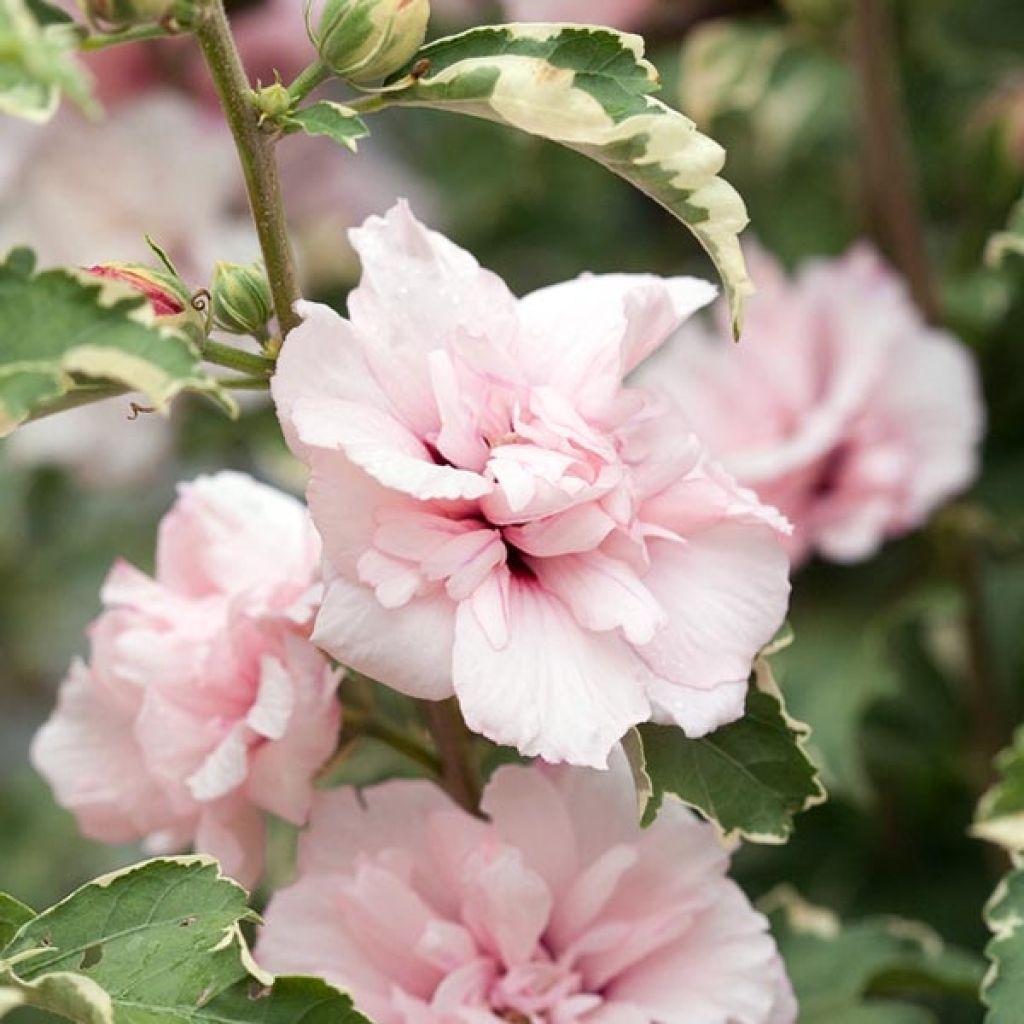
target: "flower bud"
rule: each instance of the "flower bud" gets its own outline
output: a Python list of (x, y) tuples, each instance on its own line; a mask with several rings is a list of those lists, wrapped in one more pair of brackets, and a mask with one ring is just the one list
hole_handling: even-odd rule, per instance
[(368, 84), (381, 80), (407, 63), (423, 43), (429, 16), (429, 0), (327, 0), (322, 12), (315, 41), (321, 60), (339, 75), (357, 84)]
[(273, 314), (273, 305), (269, 286), (263, 266), (259, 263), (245, 265), (221, 261), (216, 264), (212, 284), (212, 313), (215, 326), (230, 333), (262, 337), (266, 335), (266, 327)]
[(116, 281), (142, 294), (147, 299), (158, 325), (175, 327), (183, 332), (195, 342), (200, 344), (206, 335), (205, 317), (193, 306), (191, 294), (182, 280), (173, 274), (141, 264), (125, 263), (106, 263), (86, 268), (85, 272), (91, 276)]
[(191, 26), (195, 22), (197, 13), (196, 0), (80, 0), (84, 12), (91, 21), (115, 30), (141, 25), (155, 24), (170, 20), (183, 27)]
[(268, 118), (272, 120), (281, 117), (290, 111), (293, 101), (287, 87), (278, 81), (268, 86), (252, 91), (252, 102), (259, 113), (261, 122)]

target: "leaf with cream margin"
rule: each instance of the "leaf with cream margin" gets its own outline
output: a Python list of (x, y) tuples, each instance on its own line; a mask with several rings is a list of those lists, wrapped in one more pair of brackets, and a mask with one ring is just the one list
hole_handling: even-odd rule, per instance
[(0, 950), (6, 947), (20, 927), (35, 917), (35, 912), (15, 898), (4, 892), (0, 891)]
[(408, 67), (371, 98), (356, 104), (366, 111), (393, 104), (447, 110), (494, 121), (564, 145), (601, 163), (661, 204), (691, 230), (709, 254), (723, 280), (732, 310), (734, 329), (739, 332), (744, 298), (752, 291), (738, 237), (748, 220), (744, 203), (734, 188), (718, 176), (725, 162), (725, 152), (716, 142), (701, 134), (690, 119), (649, 95), (659, 87), (658, 72), (644, 57), (643, 39), (606, 28), (558, 24), (514, 24), (477, 28), (429, 43), (416, 54)]
[(357, 141), (370, 135), (365, 123), (352, 109), (341, 104), (329, 101), (320, 101), (307, 107), (289, 114), (281, 121), (286, 131), (301, 131), (310, 136), (326, 136), (354, 152), (357, 150)]
[(757, 662), (743, 717), (701, 738), (688, 738), (677, 727), (647, 724), (638, 727), (643, 744), (645, 778), (654, 790), (644, 812), (644, 823), (653, 821), (665, 793), (672, 794), (716, 824), (727, 839), (737, 837), (760, 843), (779, 844), (790, 838), (794, 816), (824, 801), (826, 796), (817, 771), (805, 750), (809, 727), (789, 717), (765, 654)]
[(348, 998), (320, 980), (309, 978), (274, 978), (261, 971), (251, 959), (239, 925), (254, 918), (243, 889), (222, 875), (212, 858), (198, 856), (150, 860), (88, 883), (51, 909), (25, 920), (0, 954), (0, 1016), (20, 1005), (33, 1006), (84, 1024), (241, 1024), (246, 1021), (273, 1024), (367, 1024)]
[(0, 112), (40, 124), (49, 121), (55, 113), (62, 93), (67, 95), (89, 114), (96, 113), (97, 107), (91, 96), (91, 79), (85, 68), (74, 57), (78, 44), (78, 29), (70, 20), (60, 19), (49, 6), (18, 0), (0, 0)]
[(994, 935), (984, 950), (990, 966), (981, 988), (982, 1002), (989, 1008), (984, 1024), (1019, 1024), (1024, 1003), (1024, 869), (1018, 868), (1003, 878), (985, 908), (985, 920)]
[(205, 393), (234, 416), (236, 404), (202, 368), (200, 354), (190, 339), (174, 328), (157, 324), (151, 306), (138, 292), (115, 280), (92, 277), (75, 270), (57, 269), (34, 273), (34, 256), (26, 249), (14, 249), (0, 265), (0, 438), (9, 433), (19, 424), (57, 400), (74, 399), (79, 390), (87, 398), (89, 386), (105, 381), (141, 393), (159, 410), (185, 389)]
[(1017, 729), (1011, 746), (1000, 753), (994, 761), (1000, 778), (984, 795), (978, 805), (974, 822), (970, 830), (972, 836), (995, 843), (1013, 852), (1024, 852), (1024, 725)]
[(829, 910), (806, 903), (787, 885), (766, 895), (759, 907), (768, 915), (800, 1006), (800, 1024), (937, 1024), (937, 1018), (925, 1006), (904, 1000), (909, 997), (957, 996), (974, 1003), (984, 967), (976, 955), (951, 947), (924, 924), (893, 917), (874, 917), (845, 923)]

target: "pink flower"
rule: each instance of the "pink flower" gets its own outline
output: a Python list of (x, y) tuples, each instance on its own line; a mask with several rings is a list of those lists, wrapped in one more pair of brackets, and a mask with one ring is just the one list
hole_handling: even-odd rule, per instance
[(509, 765), (498, 770), (483, 796), (489, 822), (468, 816), (426, 781), (392, 781), (361, 794), (338, 790), (318, 794), (309, 829), (300, 840), (298, 880), (271, 900), (255, 956), (272, 972), (319, 975), (351, 992), (358, 1007), (378, 1024), (499, 1024), (509, 1020), (561, 1024), (792, 1024), (797, 1008), (766, 922), (726, 874), (729, 859), (710, 826), (673, 801), (647, 831), (637, 827), (635, 790), (623, 757), (617, 756), (609, 773)]
[(304, 509), (293, 499), (240, 474), (225, 472), (181, 487), (179, 500), (160, 526), (155, 580), (124, 563), (114, 566), (101, 593), (106, 610), (91, 626), (92, 657), (88, 665), (76, 661), (61, 688), (56, 711), (33, 740), (32, 760), (87, 836), (111, 843), (142, 839), (156, 852), (190, 844), (219, 858), (229, 873), (249, 885), (262, 870), (263, 810), (299, 825), (306, 820), (312, 801), (312, 777), (333, 751), (338, 729), (337, 674), (306, 637), (317, 595), (315, 579), (320, 544)]
[(509, 20), (521, 22), (558, 22), (603, 25), (625, 30), (639, 27), (658, 5), (657, 0), (504, 0), (504, 7)]
[(897, 277), (866, 247), (857, 247), (842, 259), (809, 264), (791, 282), (766, 254), (752, 253), (758, 292), (751, 304), (741, 344), (731, 344), (724, 309), (716, 332), (699, 323), (688, 324), (673, 344), (639, 373), (636, 382), (660, 388), (682, 407), (694, 428), (737, 478), (790, 518), (796, 527), (790, 546), (795, 560), (816, 551), (834, 561), (851, 562), (872, 556), (885, 539), (915, 529), (943, 501), (965, 488), (976, 475), (984, 412), (976, 369), (969, 353), (951, 334), (926, 325)]
[(665, 340), (686, 316), (713, 298), (713, 288), (700, 280), (625, 276), (587, 277), (515, 299), (502, 281), (445, 238), (426, 230), (403, 203), (350, 235), (363, 261), (363, 283), (349, 296), (350, 321), (315, 303), (299, 305), (305, 323), (288, 336), (273, 384), (275, 402), (290, 446), (310, 467), (309, 505), (325, 546), (327, 589), (313, 640), (343, 663), (413, 696), (437, 700), (456, 694), (469, 727), (532, 756), (600, 767), (626, 729), (653, 716), (698, 736), (741, 715), (751, 660), (780, 624), (788, 598), (788, 565), (777, 535), (787, 525), (717, 467), (680, 419), (641, 392), (621, 388), (622, 378)]

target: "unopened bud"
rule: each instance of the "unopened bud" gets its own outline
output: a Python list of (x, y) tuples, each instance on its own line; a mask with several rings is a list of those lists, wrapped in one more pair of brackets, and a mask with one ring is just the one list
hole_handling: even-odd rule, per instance
[(267, 326), (273, 314), (273, 304), (268, 281), (262, 264), (257, 263), (245, 265), (221, 261), (216, 264), (212, 284), (212, 308), (214, 325), (227, 332), (260, 338), (265, 336)]
[(125, 263), (106, 263), (86, 268), (86, 273), (92, 276), (116, 281), (140, 293), (147, 299), (158, 324), (177, 328), (185, 333), (195, 342), (201, 342), (206, 333), (205, 319), (200, 310), (193, 305), (192, 296), (184, 282), (173, 274), (141, 264)]
[(190, 27), (197, 21), (197, 0), (79, 0), (84, 11), (92, 22), (116, 30), (142, 25), (170, 23), (180, 27)]
[(279, 82), (275, 82), (274, 84), (254, 90), (252, 94), (252, 101), (260, 116), (261, 124), (264, 118), (275, 119), (288, 113), (292, 106), (293, 101), (286, 86)]
[(381, 80), (407, 63), (423, 43), (429, 17), (429, 0), (328, 0), (322, 12), (315, 40), (321, 60), (339, 75), (357, 84), (368, 84)]

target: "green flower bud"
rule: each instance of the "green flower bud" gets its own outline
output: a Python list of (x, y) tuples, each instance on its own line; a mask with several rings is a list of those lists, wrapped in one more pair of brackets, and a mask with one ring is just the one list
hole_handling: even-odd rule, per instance
[(81, 5), (89, 20), (113, 30), (119, 30), (134, 26), (172, 22), (179, 27), (191, 27), (197, 19), (197, 0), (80, 0)]
[(340, 76), (358, 84), (368, 84), (379, 81), (404, 66), (424, 42), (429, 15), (429, 0), (327, 0), (314, 38), (321, 60)]
[(261, 124), (265, 118), (273, 119), (278, 118), (288, 113), (292, 106), (292, 100), (287, 87), (277, 81), (272, 85), (260, 88), (252, 93), (252, 101), (260, 115)]
[(245, 265), (221, 261), (216, 264), (212, 284), (212, 309), (214, 326), (230, 333), (253, 336), (258, 338), (265, 337), (267, 325), (273, 315), (273, 305), (270, 289), (263, 266), (259, 263)]
[(173, 327), (185, 333), (195, 343), (201, 343), (206, 334), (205, 316), (193, 303), (192, 295), (183, 281), (176, 275), (141, 264), (127, 263), (105, 263), (85, 268), (89, 276), (116, 281), (142, 294), (147, 299), (158, 325)]

